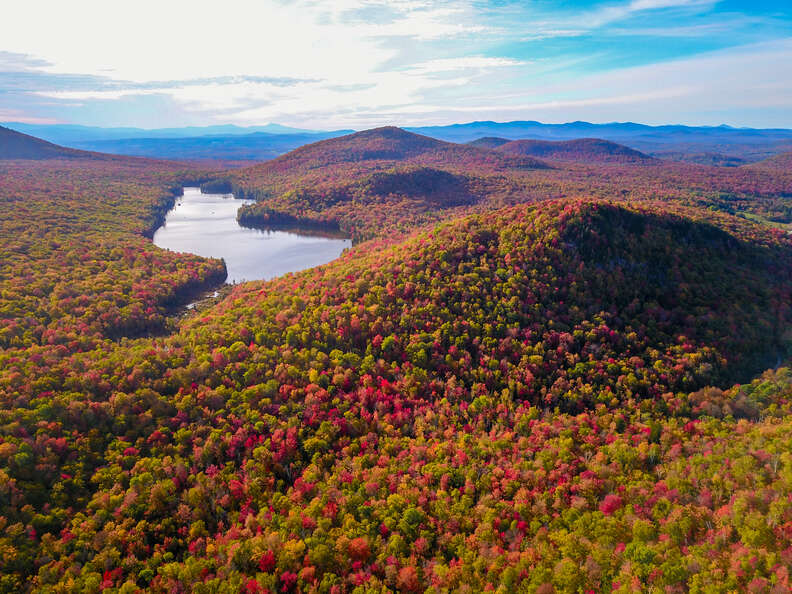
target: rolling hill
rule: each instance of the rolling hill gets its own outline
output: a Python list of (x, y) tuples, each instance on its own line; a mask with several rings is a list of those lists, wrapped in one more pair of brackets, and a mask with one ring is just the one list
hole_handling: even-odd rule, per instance
[(447, 143), (421, 135), (410, 133), (395, 127), (384, 127), (354, 133), (337, 138), (314, 143), (297, 149), (271, 163), (263, 168), (276, 170), (285, 168), (301, 170), (341, 163), (387, 160), (392, 161), (409, 159), (428, 152), (441, 149)]
[[(658, 205), (630, 208), (598, 201), (572, 199), (510, 208), (459, 219), (415, 234), (395, 246), (368, 244), (323, 267), (264, 283), (243, 283), (216, 307), (189, 320), (168, 336), (86, 345), (57, 340), (23, 351), (0, 352), (0, 468), (8, 497), (1, 498), (4, 584), (18, 588), (86, 591), (91, 589), (305, 591), (332, 585), (339, 591), (457, 591), (610, 591), (617, 582), (675, 591), (728, 581), (737, 590), (785, 579), (792, 515), (788, 500), (791, 440), (789, 373), (782, 369), (742, 389), (728, 386), (775, 358), (789, 324), (790, 239), (759, 234), (754, 226), (728, 217)], [(139, 256), (119, 249), (118, 259), (134, 263)], [(61, 288), (54, 296), (69, 305), (73, 297)], [(134, 285), (139, 293), (150, 281), (144, 276)], [(734, 558), (757, 560), (733, 566)]]
[[(738, 165), (737, 159), (754, 162), (788, 150), (792, 141), (792, 131), (783, 129), (753, 129), (728, 127), (652, 126), (630, 123), (593, 124), (586, 122), (555, 124), (516, 122), (479, 122), (407, 129), (412, 132), (451, 142), (470, 143), (482, 137), (516, 140), (520, 139), (567, 140), (596, 137), (622, 144), (634, 149), (663, 158), (668, 155), (683, 161), (729, 166)], [(170, 159), (238, 159), (259, 160), (270, 159), (304, 144), (352, 133), (348, 130), (327, 131), (307, 130), (277, 125), (242, 127), (231, 125), (155, 129), (111, 128), (56, 124), (28, 124), (11, 122), (4, 126), (63, 146), (85, 150)]]
[(136, 128), (104, 128), (70, 125), (43, 125), (11, 123), (7, 128), (71, 148), (117, 155), (135, 156), (171, 160), (219, 160), (234, 161), (271, 159), (305, 144), (350, 133), (349, 130), (318, 132), (275, 125), (260, 126), (245, 128), (231, 125), (147, 130)]
[(324, 167), (340, 164), (359, 164), (370, 163), (376, 168), (401, 164), (467, 164), (489, 168), (498, 167), (547, 168), (546, 164), (536, 159), (505, 157), (475, 148), (442, 141), (394, 127), (383, 127), (363, 131), (303, 146), (274, 160), (250, 170), (264, 174), (283, 172), (298, 174)]
[(499, 147), (512, 141), (506, 138), (492, 137), (483, 137), (467, 143), (470, 146), (486, 149), (496, 149)]
[(783, 173), (792, 174), (792, 151), (786, 152), (746, 166), (749, 169), (775, 171)]
[[(151, 139), (174, 139), (197, 138), (208, 136), (248, 136), (255, 133), (263, 133), (275, 135), (309, 134), (326, 134), (330, 132), (295, 128), (274, 124), (244, 127), (233, 125), (190, 126), (184, 127), (147, 129), (131, 127), (103, 127), (66, 124), (35, 124), (16, 122), (0, 123), (5, 127), (55, 143), (74, 148), (79, 148), (76, 144), (114, 140)], [(339, 133), (350, 133), (350, 129)]]
[(183, 184), (213, 177), (210, 167), (128, 158), (1, 160), (0, 169), (0, 591), (452, 592), (789, 591), (792, 559), (792, 371), (777, 364), (792, 352), (792, 239), (789, 234), (734, 217), (712, 205), (756, 204), (763, 192), (788, 205), (787, 178), (775, 169), (722, 169), (697, 165), (560, 161), (553, 169), (532, 158), (450, 144), (387, 127), (306, 147), (269, 163), (221, 174), (213, 183), (242, 184), (261, 194), (253, 212), (337, 222), (375, 233), (327, 265), (271, 280), (237, 285), (221, 301), (179, 321), (168, 317), (168, 307), (194, 291), (213, 287), (225, 277), (224, 262), (155, 248), (146, 237)]
[(610, 141), (592, 138), (585, 138), (565, 141), (517, 140), (494, 147), (499, 151), (509, 154), (537, 157), (552, 160), (575, 161), (593, 163), (616, 163), (649, 164), (657, 161), (653, 158), (631, 148)]
[(34, 160), (55, 159), (74, 159), (92, 157), (89, 153), (59, 146), (31, 136), (0, 126), (0, 159), (30, 159)]
[[(356, 240), (398, 235), (411, 228), (461, 214), (470, 209), (490, 209), (510, 204), (581, 195), (618, 198), (630, 201), (660, 199), (691, 205), (705, 205), (730, 212), (747, 211), (769, 220), (788, 222), (791, 213), (786, 197), (792, 189), (792, 180), (781, 173), (740, 167), (718, 167), (657, 159), (613, 142), (596, 139), (552, 141), (488, 139), (483, 143), (495, 149), (449, 143), (394, 128), (378, 128), (307, 145), (268, 162), (229, 172), (204, 188), (233, 192), (239, 196), (255, 199), (258, 204), (240, 209), (239, 219), (249, 226), (280, 224), (292, 226), (298, 223), (347, 232)], [(386, 174), (394, 191), (384, 194), (372, 191), (371, 175)], [(446, 192), (437, 192), (438, 182), (446, 173), (454, 177)]]
[(750, 160), (726, 154), (706, 152), (689, 152), (674, 150), (667, 150), (663, 151), (654, 151), (650, 156), (660, 159), (666, 160), (683, 162), (701, 165), (732, 168), (748, 164)]
[(362, 222), (374, 213), (381, 219), (390, 219), (389, 225), (413, 225), (419, 221), (431, 221), (447, 215), (447, 210), (473, 205), (502, 187), (505, 174), (550, 169), (547, 164), (537, 159), (449, 143), (391, 127), (364, 131), (304, 146), (271, 161), (230, 172), (225, 181), (204, 187), (233, 191), (237, 195), (258, 200), (257, 204), (239, 209), (239, 220), (249, 226), (293, 225), (297, 223), (347, 231), (356, 239), (371, 236), (372, 225)]

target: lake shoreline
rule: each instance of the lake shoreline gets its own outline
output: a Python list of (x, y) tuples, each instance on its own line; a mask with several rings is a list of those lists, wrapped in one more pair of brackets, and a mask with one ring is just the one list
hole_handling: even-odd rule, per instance
[(229, 193), (220, 194), (204, 193), (199, 186), (183, 186), (181, 196), (174, 196), (172, 206), (166, 213), (163, 222), (152, 235), (153, 244), (163, 249), (194, 254), (199, 256), (224, 260), (227, 272), (226, 284), (257, 280), (266, 280), (328, 263), (341, 255), (345, 249), (352, 247), (352, 240), (336, 230), (320, 229), (312, 225), (292, 224), (287, 225), (247, 226), (240, 221), (239, 213), (242, 208), (253, 203), (248, 199), (240, 199)]

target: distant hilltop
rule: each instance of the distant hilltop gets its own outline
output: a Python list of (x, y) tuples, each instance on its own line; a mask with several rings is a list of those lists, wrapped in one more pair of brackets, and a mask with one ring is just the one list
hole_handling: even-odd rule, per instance
[(504, 153), (525, 156), (562, 160), (610, 163), (651, 163), (657, 161), (652, 157), (623, 145), (609, 141), (595, 138), (587, 138), (564, 141), (552, 141), (528, 139), (502, 142), (495, 142), (506, 139), (499, 139), (490, 137), (483, 139), (484, 143), (478, 142), (481, 147), (487, 141), (491, 144), (496, 144), (493, 149)]

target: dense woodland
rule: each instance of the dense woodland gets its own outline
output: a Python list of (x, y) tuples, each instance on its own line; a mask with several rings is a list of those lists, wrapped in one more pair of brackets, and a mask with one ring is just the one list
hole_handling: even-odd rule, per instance
[(181, 188), (180, 180), (202, 180), (208, 173), (147, 160), (81, 159), (77, 160), (0, 161), (0, 204), (4, 215), (0, 220), (0, 280), (0, 348), (80, 342), (88, 348), (96, 337), (136, 336), (165, 329), (165, 306), (202, 287), (224, 281), (225, 269), (222, 262), (175, 254), (155, 248), (147, 238), (160, 223)]
[[(792, 240), (770, 218), (785, 222), (792, 179), (780, 158), (760, 166), (725, 168), (685, 164), (544, 160), (437, 141), (389, 128), (310, 145), (267, 163), (232, 171), (156, 161), (86, 156), (0, 162), (0, 591), (468, 592), (786, 592), (792, 588), (792, 372), (785, 364), (792, 345)], [(180, 322), (166, 316), (170, 305), (226, 278), (222, 262), (159, 250), (147, 240), (184, 181), (234, 188), (260, 200), (240, 216), (274, 225), (310, 221), (352, 232), (359, 244), (328, 265), (266, 282), (243, 283), (218, 305)]]
[[(482, 144), (460, 145), (442, 142), (394, 128), (372, 130), (309, 145), (263, 164), (232, 171), (224, 177), (224, 183), (238, 195), (258, 199), (258, 203), (240, 210), (240, 222), (250, 225), (276, 224), (280, 215), (293, 224), (295, 220), (344, 230), (358, 240), (402, 236), (417, 226), (475, 212), (484, 212), (510, 205), (551, 199), (586, 197), (630, 202), (658, 200), (746, 216), (781, 225), (792, 223), (792, 169), (784, 166), (787, 154), (745, 167), (718, 167), (652, 159), (630, 149), (604, 141), (554, 142), (520, 141), (500, 145), (497, 139), (482, 139)], [(415, 169), (433, 170), (435, 177), (454, 175), (454, 191), (426, 193), (416, 177)], [(559, 161), (503, 152), (539, 146)], [(384, 176), (391, 178), (390, 186), (376, 181)], [(430, 188), (443, 186), (435, 182)]]

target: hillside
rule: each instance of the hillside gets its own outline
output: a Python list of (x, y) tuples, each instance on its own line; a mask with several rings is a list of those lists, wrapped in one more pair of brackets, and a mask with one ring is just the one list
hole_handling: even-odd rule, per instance
[(0, 126), (0, 159), (29, 159), (36, 160), (65, 158), (69, 159), (90, 157), (90, 153), (62, 147), (28, 135)]
[(382, 127), (355, 133), (306, 145), (299, 148), (270, 162), (252, 168), (248, 171), (253, 175), (262, 176), (286, 172), (291, 175), (301, 174), (319, 168), (342, 164), (368, 164), (373, 168), (389, 167), (395, 164), (453, 164), (457, 166), (470, 165), (489, 167), (547, 168), (546, 164), (534, 159), (506, 158), (470, 147), (441, 141), (393, 127)]
[(495, 149), (508, 143), (512, 141), (506, 138), (492, 137), (483, 137), (467, 143), (469, 146), (473, 146), (478, 148), (489, 149)]
[(788, 174), (792, 174), (792, 151), (773, 156), (753, 164), (744, 166), (749, 169), (773, 171)]
[[(664, 200), (697, 207), (705, 206), (732, 213), (746, 212), (771, 221), (790, 222), (792, 215), (787, 197), (792, 190), (792, 178), (780, 171), (706, 165), (655, 159), (624, 146), (599, 140), (552, 141), (513, 141), (494, 150), (446, 143), (392, 128), (367, 131), (302, 147), (273, 161), (227, 173), (208, 187), (233, 192), (238, 196), (255, 199), (258, 204), (240, 209), (239, 220), (250, 226), (293, 226), (298, 223), (347, 233), (357, 241), (378, 237), (395, 238), (416, 227), (474, 211), (482, 211), (507, 205), (573, 196), (591, 196), (629, 201)], [(427, 190), (436, 196), (424, 195), (412, 171), (419, 167), (453, 175), (457, 198), (449, 190), (441, 200), (430, 182)], [(371, 193), (369, 178), (378, 173), (410, 178), (410, 192), (402, 192), (407, 180), (395, 182), (393, 194)], [(511, 145), (511, 150), (543, 153), (554, 165), (531, 156), (504, 153)], [(439, 179), (440, 173), (422, 179)]]
[(518, 140), (499, 145), (496, 150), (509, 154), (536, 157), (552, 160), (575, 161), (591, 163), (625, 163), (640, 164), (653, 163), (655, 159), (631, 148), (609, 141), (592, 138), (584, 138), (566, 141)]
[(656, 205), (632, 209), (595, 201), (557, 200), (535, 207), (520, 206), (449, 222), (388, 247), (370, 243), (323, 267), (264, 283), (243, 284), (216, 307), (190, 320), (169, 337), (88, 345), (56, 340), (22, 350), (0, 351), (0, 450), (3, 584), (9, 589), (95, 590), (99, 589), (302, 591), (327, 587), (404, 590), (609, 591), (617, 584), (674, 591), (726, 584), (738, 592), (753, 584), (787, 583), (792, 512), (787, 498), (790, 438), (789, 373), (783, 369), (741, 389), (728, 387), (776, 359), (788, 345), (792, 256), (789, 239), (724, 215)]
[[(206, 188), (222, 189), (258, 202), (239, 211), (239, 221), (251, 227), (293, 227), (299, 224), (346, 233), (357, 241), (378, 237), (397, 238), (414, 227), (477, 211), (513, 204), (582, 195), (630, 201), (664, 200), (692, 206), (706, 206), (732, 213), (746, 212), (771, 221), (789, 222), (792, 215), (786, 196), (792, 191), (792, 178), (777, 171), (693, 164), (657, 159), (609, 141), (588, 139), (557, 142), (527, 140), (504, 143), (494, 150), (445, 143), (392, 128), (367, 131), (303, 147), (267, 163), (233, 171)], [(371, 192), (370, 177), (381, 173), (391, 177), (393, 192)], [(453, 180), (444, 193), (437, 193), (436, 182), (448, 173)], [(554, 167), (532, 155), (508, 154), (507, 150), (542, 154)], [(416, 176), (414, 169), (426, 169), (427, 175)], [(488, 145), (500, 143), (488, 138)]]
[(650, 156), (660, 159), (683, 162), (718, 167), (737, 167), (748, 164), (750, 161), (736, 156), (717, 153), (703, 153), (672, 151), (658, 151), (652, 153)]
[[(632, 123), (593, 124), (586, 122), (552, 124), (519, 122), (482, 122), (407, 129), (413, 132), (449, 142), (474, 143), (481, 138), (564, 140), (593, 137), (609, 140), (649, 154), (660, 156), (677, 154), (676, 159), (692, 162), (731, 166), (738, 164), (735, 159), (754, 162), (788, 150), (792, 141), (792, 130), (733, 128), (729, 127), (649, 126)], [(26, 124), (14, 122), (4, 126), (69, 148), (160, 158), (182, 158), (181, 154), (190, 153), (190, 158), (239, 159), (268, 159), (318, 139), (350, 134), (351, 130), (320, 131), (299, 129), (276, 125), (242, 127), (231, 125), (157, 129), (113, 128), (67, 125)]]
[(96, 155), (96, 158), (24, 160), (0, 161), (0, 277), (3, 289), (0, 293), (0, 350), (45, 345), (79, 345), (86, 349), (102, 338), (140, 335), (164, 330), (168, 325), (168, 307), (224, 280), (226, 273), (223, 262), (159, 250), (147, 239), (160, 224), (181, 189), (181, 183), (190, 180), (197, 183), (208, 178), (214, 169), (147, 160)]
[[(275, 181), (297, 185), (254, 206), (302, 218), (336, 216), (377, 234), (321, 268), (236, 287), (225, 300), (181, 322), (168, 317), (168, 307), (223, 280), (223, 262), (156, 249), (144, 236), (161, 218), (181, 183), (212, 179), (212, 170), (139, 159), (0, 160), (2, 219), (0, 322), (0, 590), (5, 591), (187, 590), (282, 591), (426, 590), (631, 591), (647, 586), (661, 591), (788, 586), (791, 461), (778, 453), (792, 449), (792, 375), (783, 367), (743, 386), (733, 386), (786, 359), (792, 340), (792, 244), (789, 236), (706, 207), (714, 181), (739, 181), (755, 202), (759, 181), (783, 190), (777, 173), (695, 166), (561, 163), (558, 168), (508, 168), (508, 155), (470, 147), (442, 146), (398, 134), (390, 145), (373, 133), (365, 146), (406, 154), (402, 160), (367, 159), (306, 169), (315, 158), (300, 158)], [(621, 198), (631, 205), (575, 197), (576, 187)], [(509, 198), (540, 203), (498, 208)]]
[(292, 167), (301, 166), (307, 168), (331, 164), (372, 160), (401, 160), (417, 156), (424, 153), (442, 148), (446, 143), (424, 136), (407, 132), (395, 127), (385, 127), (367, 130), (320, 142), (299, 148), (279, 160), (278, 166)]
[(437, 221), (466, 206), (472, 206), (503, 188), (508, 174), (549, 169), (548, 164), (536, 159), (444, 142), (391, 127), (365, 131), (304, 146), (268, 162), (230, 172), (220, 183), (208, 186), (232, 191), (239, 196), (257, 199), (257, 204), (239, 210), (239, 221), (248, 226), (293, 226), (298, 223), (348, 232), (357, 240), (371, 237), (375, 228), (405, 231), (421, 223)]

